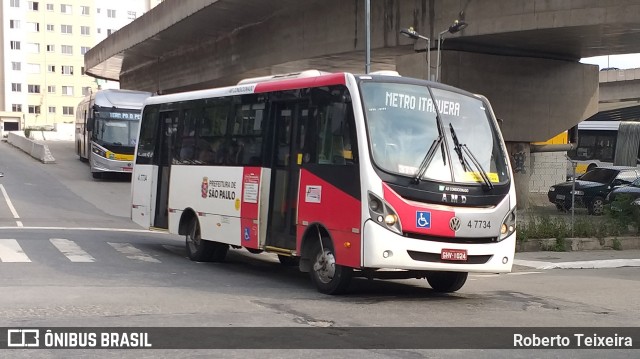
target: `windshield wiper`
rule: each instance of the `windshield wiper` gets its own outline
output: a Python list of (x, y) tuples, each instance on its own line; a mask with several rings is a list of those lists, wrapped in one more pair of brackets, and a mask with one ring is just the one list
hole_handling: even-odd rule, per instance
[[(419, 183), (421, 178), (425, 173), (434, 157), (438, 149), (438, 147), (443, 145), (444, 141), (444, 136), (440, 133), (437, 138), (433, 141), (428, 151), (422, 161), (414, 178), (413, 183)], [(443, 161), (446, 165), (446, 159), (443, 151)]]
[(483, 181), (489, 188), (490, 190), (494, 188), (484, 169), (473, 153), (469, 150), (466, 144), (460, 144), (455, 131), (451, 123), (449, 125), (452, 138), (453, 139), (455, 152), (456, 152), (465, 172), (472, 168), (468, 162), (465, 158), (465, 154), (470, 158), (472, 163), (476, 168), (479, 172), (479, 174)]

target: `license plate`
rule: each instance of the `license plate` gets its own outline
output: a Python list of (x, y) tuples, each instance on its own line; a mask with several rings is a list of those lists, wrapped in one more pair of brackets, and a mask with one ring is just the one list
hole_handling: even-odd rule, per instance
[(557, 195), (556, 198), (558, 200), (563, 200), (565, 199), (565, 195)]
[(467, 261), (467, 250), (453, 249), (442, 249), (441, 254), (441, 260), (452, 261)]

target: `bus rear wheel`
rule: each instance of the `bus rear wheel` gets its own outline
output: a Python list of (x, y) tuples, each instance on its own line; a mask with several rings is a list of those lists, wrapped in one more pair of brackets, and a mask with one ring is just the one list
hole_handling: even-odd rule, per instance
[(219, 262), (224, 260), (228, 251), (228, 245), (224, 244), (205, 240), (201, 238), (201, 233), (199, 223), (196, 217), (194, 218), (189, 225), (189, 230), (185, 237), (186, 248), (188, 256), (192, 261), (206, 262), (210, 261)]
[(353, 272), (352, 268), (343, 266), (336, 264), (335, 257), (333, 250), (327, 243), (323, 243), (324, 251), (319, 242), (314, 244), (311, 254), (312, 267), (309, 273), (312, 281), (315, 285), (318, 291), (325, 294), (339, 294), (345, 292), (350, 283)]
[(446, 272), (433, 272), (429, 273), (426, 277), (427, 281), (434, 291), (444, 293), (449, 293), (454, 292), (460, 289), (464, 285), (466, 281), (468, 276), (468, 272)]

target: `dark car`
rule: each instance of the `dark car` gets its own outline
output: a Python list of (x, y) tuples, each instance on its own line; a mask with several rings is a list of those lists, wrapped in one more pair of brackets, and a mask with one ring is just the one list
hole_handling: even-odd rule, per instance
[(640, 178), (639, 178), (629, 185), (617, 188), (610, 192), (606, 199), (606, 203), (611, 203), (613, 211), (617, 209), (614, 206), (614, 202), (623, 195), (626, 195), (631, 203), (631, 204), (640, 206)]
[[(575, 184), (575, 206), (586, 207), (589, 214), (598, 215), (602, 215), (604, 208), (605, 200), (608, 194), (617, 187), (628, 185), (640, 177), (640, 170), (634, 167), (613, 166), (609, 167), (598, 167), (591, 170), (576, 179)], [(548, 192), (548, 198), (551, 203), (554, 203), (559, 210), (569, 210), (572, 206), (572, 191), (573, 181), (569, 181), (551, 186)]]

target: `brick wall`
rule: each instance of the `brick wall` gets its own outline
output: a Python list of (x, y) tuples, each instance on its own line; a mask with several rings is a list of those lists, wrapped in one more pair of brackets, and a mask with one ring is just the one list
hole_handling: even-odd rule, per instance
[(568, 162), (565, 157), (566, 152), (538, 152), (530, 154), (530, 166), (531, 172), (529, 183), (529, 190), (533, 193), (546, 193), (551, 185), (566, 181)]

